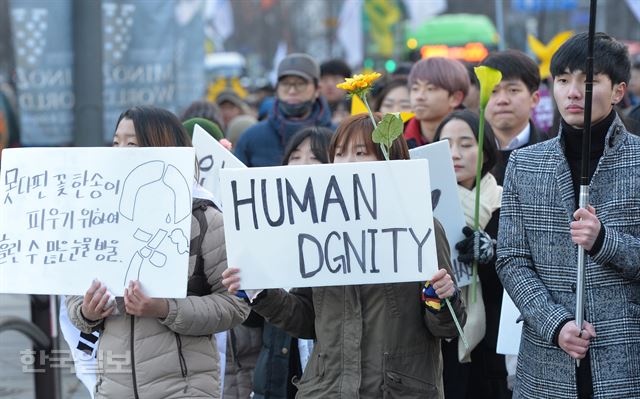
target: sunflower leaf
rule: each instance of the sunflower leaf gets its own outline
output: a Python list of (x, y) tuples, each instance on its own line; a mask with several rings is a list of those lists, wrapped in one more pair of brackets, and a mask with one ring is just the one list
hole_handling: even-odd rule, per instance
[(393, 141), (403, 133), (403, 123), (399, 113), (386, 113), (382, 120), (377, 126), (373, 132), (372, 137), (374, 143), (380, 144), (384, 145), (387, 149), (391, 148)]

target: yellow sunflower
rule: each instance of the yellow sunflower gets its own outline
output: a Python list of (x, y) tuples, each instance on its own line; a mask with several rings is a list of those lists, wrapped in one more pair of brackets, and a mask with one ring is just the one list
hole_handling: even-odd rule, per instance
[(376, 72), (365, 74), (357, 74), (350, 78), (346, 78), (344, 82), (337, 85), (338, 88), (345, 90), (351, 94), (356, 96), (361, 97), (367, 93), (373, 86), (374, 82), (381, 77), (381, 74)]

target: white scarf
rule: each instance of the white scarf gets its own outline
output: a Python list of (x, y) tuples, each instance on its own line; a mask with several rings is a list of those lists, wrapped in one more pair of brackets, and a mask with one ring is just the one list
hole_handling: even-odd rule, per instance
[[(484, 229), (490, 220), (494, 211), (500, 207), (503, 188), (498, 185), (494, 177), (489, 172), (480, 180), (480, 196), (479, 219), (479, 225), (481, 229)], [(475, 199), (476, 195), (475, 187), (470, 190), (458, 184), (458, 190), (460, 199), (467, 225), (473, 228), (474, 222)]]
[[(484, 337), (486, 330), (486, 316), (484, 303), (482, 297), (482, 287), (478, 279), (477, 284), (476, 301), (472, 303), (470, 286), (466, 286), (461, 289), (464, 300), (467, 307), (467, 320), (463, 329), (466, 338), (469, 343), (469, 349), (467, 350), (461, 341), (458, 342), (458, 360), (462, 363), (466, 363), (471, 361), (471, 352), (479, 343)], [(490, 220), (494, 211), (500, 207), (502, 192), (502, 188), (491, 174), (487, 173), (480, 181), (480, 192), (479, 225), (481, 229), (484, 229)], [(467, 225), (473, 227), (474, 223), (475, 201), (476, 193), (474, 188), (470, 190), (462, 186), (458, 185), (459, 196), (460, 198)]]

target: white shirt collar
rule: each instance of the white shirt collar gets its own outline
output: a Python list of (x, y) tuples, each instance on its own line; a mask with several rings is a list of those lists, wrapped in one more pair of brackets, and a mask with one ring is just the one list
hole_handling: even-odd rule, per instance
[[(529, 142), (530, 136), (530, 123), (527, 123), (525, 127), (517, 136), (512, 139), (506, 147), (499, 149), (502, 151), (507, 151), (514, 150), (523, 146)], [(498, 144), (499, 147), (499, 141)]]
[(195, 198), (210, 200), (214, 202), (216, 202), (213, 194), (198, 183), (194, 182), (193, 186), (192, 197)]

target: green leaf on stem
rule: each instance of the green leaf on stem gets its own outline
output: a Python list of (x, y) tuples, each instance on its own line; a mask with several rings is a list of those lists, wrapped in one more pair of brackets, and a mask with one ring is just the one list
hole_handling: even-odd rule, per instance
[(384, 152), (388, 153), (392, 145), (394, 140), (403, 134), (404, 125), (399, 113), (386, 113), (382, 120), (376, 127), (372, 135), (372, 139), (374, 143), (380, 144)]

